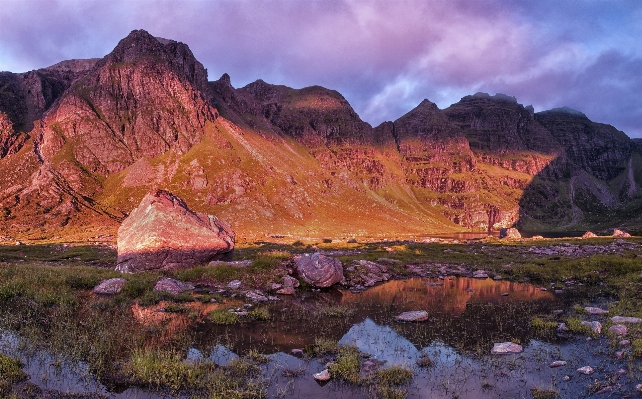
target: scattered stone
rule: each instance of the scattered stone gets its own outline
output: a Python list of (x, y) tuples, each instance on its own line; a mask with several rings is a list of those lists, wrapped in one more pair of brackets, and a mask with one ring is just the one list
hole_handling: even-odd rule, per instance
[(563, 378), (562, 377), (563, 381), (570, 381), (571, 377), (567, 375), (566, 374)]
[(549, 367), (554, 368), (563, 366), (567, 365), (567, 362), (565, 361), (555, 361), (551, 363), (550, 362)]
[(638, 323), (642, 322), (642, 319), (635, 317), (634, 317), (633, 317), (613, 316), (610, 320), (615, 323)]
[(595, 315), (599, 315), (608, 313), (608, 311), (600, 308), (594, 307), (585, 307), (584, 309), (588, 314)]
[(502, 343), (494, 343), (494, 346), (491, 351), (491, 354), (495, 355), (496, 354), (500, 354), (521, 353), (523, 350), (523, 346), (510, 342), (504, 342)]
[(276, 291), (277, 294), (284, 295), (294, 295), (295, 293), (295, 289), (292, 287), (285, 287)]
[(623, 359), (626, 352), (624, 351), (617, 351), (616, 353), (615, 351), (616, 358), (620, 360)]
[(608, 332), (613, 333), (619, 335), (626, 335), (628, 331), (628, 329), (625, 325), (621, 324), (617, 324), (612, 326), (608, 329)]
[(624, 369), (620, 368), (619, 370), (618, 368), (617, 374), (620, 375), (624, 375), (628, 374), (628, 371)]
[(566, 324), (566, 323), (562, 323), (564, 322), (558, 324), (557, 330), (561, 332), (565, 332), (569, 331), (569, 330)]
[(252, 264), (252, 260), (244, 260), (240, 261), (213, 261), (209, 262), (208, 266), (222, 266), (241, 267), (246, 267), (251, 265)]
[(269, 296), (267, 297), (269, 301), (280, 301), (281, 299), (275, 296)]
[(520, 233), (519, 232), (516, 228), (504, 228), (500, 230), (500, 233), (499, 238), (502, 239), (504, 238), (509, 239), (520, 239), (522, 238)]
[(304, 356), (304, 351), (301, 349), (292, 349), (291, 352), (292, 355), (300, 358)]
[(195, 286), (170, 278), (166, 278), (159, 280), (156, 284), (152, 290), (162, 292), (167, 292), (172, 294), (177, 295), (185, 291), (193, 290)]
[(477, 270), (473, 272), (472, 277), (478, 279), (485, 279), (489, 278), (489, 277), (486, 271), (482, 270)]
[(636, 386), (636, 390), (639, 390), (637, 391), (642, 392), (642, 384), (637, 384)]
[(590, 238), (594, 238), (598, 236), (594, 233), (590, 231), (588, 231), (584, 233), (581, 238), (584, 239)]
[(294, 258), (298, 274), (306, 282), (316, 287), (327, 287), (344, 280), (342, 263), (337, 259), (317, 253), (312, 254), (305, 254)]
[(493, 278), (493, 280), (502, 280), (502, 276), (498, 275), (495, 275)]
[(159, 190), (145, 196), (138, 207), (131, 212), (118, 229), (117, 247), (118, 253), (116, 270), (127, 273), (149, 270), (172, 270), (207, 263), (230, 255), (234, 247), (235, 233), (229, 225), (214, 216), (191, 211), (182, 199), (164, 190)]
[(631, 341), (627, 339), (619, 341), (618, 345), (621, 347), (626, 347), (631, 345)]
[(427, 320), (429, 316), (428, 312), (427, 312), (423, 310), (416, 310), (418, 311), (413, 311), (405, 312), (395, 317), (396, 320), (410, 322), (419, 322)]
[(284, 286), (282, 284), (274, 283), (270, 283), (269, 285), (269, 289), (273, 291), (275, 291), (280, 289)]
[(291, 287), (296, 288), (300, 286), (300, 284), (299, 280), (291, 276), (287, 275), (283, 277), (283, 286), (286, 287)]
[(246, 292), (245, 293), (245, 297), (250, 300), (257, 302), (266, 302), (270, 299), (261, 293), (256, 291), (248, 291)]
[(592, 331), (592, 332), (596, 334), (600, 334), (602, 329), (602, 324), (598, 321), (582, 321), (580, 324), (584, 326), (589, 326)]
[(241, 282), (240, 280), (233, 280), (228, 283), (227, 287), (230, 289), (236, 290), (240, 288), (242, 283)]
[(588, 375), (592, 375), (594, 373), (594, 369), (590, 366), (583, 366), (585, 367), (578, 368), (577, 371), (578, 372), (582, 374)]
[(313, 373), (313, 377), (316, 381), (325, 382), (330, 380), (331, 376), (328, 369), (324, 369), (324, 370), (318, 373), (314, 374)]
[(611, 392), (613, 388), (612, 386), (607, 386), (596, 392), (596, 395), (598, 395), (606, 393)]
[(621, 231), (623, 230), (618, 229), (614, 229), (613, 233), (613, 237), (626, 238), (628, 238), (632, 236), (628, 233)]
[(554, 290), (554, 293), (560, 295), (560, 294), (564, 294), (564, 290), (558, 289)]
[(111, 295), (118, 294), (122, 289), (126, 283), (126, 280), (121, 278), (111, 278), (113, 279), (104, 280), (93, 289), (93, 293), (100, 295)]

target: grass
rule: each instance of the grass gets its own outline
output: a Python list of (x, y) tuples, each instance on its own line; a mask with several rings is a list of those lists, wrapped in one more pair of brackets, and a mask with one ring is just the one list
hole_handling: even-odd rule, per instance
[(361, 363), (359, 350), (355, 347), (347, 346), (341, 346), (338, 350), (336, 361), (330, 365), (329, 370), (331, 375), (337, 378), (353, 384), (359, 384), (362, 382), (360, 376), (359, 377)]
[(27, 378), (27, 374), (22, 369), (23, 365), (21, 361), (15, 358), (1, 354), (0, 355), (0, 394), (7, 395), (9, 392), (12, 385)]
[(547, 388), (542, 388), (532, 387), (531, 390), (532, 398), (535, 399), (557, 399), (561, 398), (559, 391), (553, 389)]
[(225, 309), (218, 309), (213, 311), (209, 314), (209, 318), (214, 324), (221, 325), (231, 325), (239, 323), (240, 319), (238, 315), (232, 313)]
[(567, 327), (569, 331), (575, 334), (583, 334), (588, 335), (592, 334), (592, 331), (590, 327), (586, 325), (581, 325), (582, 320), (576, 317), (569, 317), (566, 322)]
[(266, 321), (271, 319), (271, 317), (270, 313), (268, 309), (264, 307), (263, 307), (253, 309), (249, 312), (248, 313), (248, 317), (256, 321)]

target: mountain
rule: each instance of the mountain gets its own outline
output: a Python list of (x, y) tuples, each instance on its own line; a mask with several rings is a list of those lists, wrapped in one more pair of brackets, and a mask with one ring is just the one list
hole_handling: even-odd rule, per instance
[(258, 80), (242, 88), (233, 88), (229, 74), (208, 83), (207, 72), (185, 44), (153, 36), (139, 29), (120, 41), (113, 51), (102, 59), (65, 61), (50, 67), (22, 74), (0, 73), (0, 222), (5, 234), (38, 238), (60, 236), (84, 239), (114, 233), (118, 225), (149, 190), (166, 189), (185, 199), (192, 209), (216, 215), (232, 223), (240, 238), (251, 240), (267, 236), (315, 237), (394, 236), (456, 231), (497, 229), (515, 224), (530, 230), (603, 229), (620, 224), (636, 230), (642, 223), (641, 145), (613, 127), (593, 122), (580, 112), (565, 108), (536, 113), (510, 96), (478, 93), (442, 110), (426, 99), (399, 119), (373, 127), (361, 119), (340, 93), (318, 86), (295, 89)]

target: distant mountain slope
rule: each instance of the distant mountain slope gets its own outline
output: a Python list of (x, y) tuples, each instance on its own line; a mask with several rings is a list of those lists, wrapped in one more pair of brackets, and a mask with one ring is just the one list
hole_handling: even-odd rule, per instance
[(48, 68), (22, 74), (0, 73), (0, 222), (7, 233), (41, 238), (59, 234), (84, 238), (115, 232), (118, 224), (150, 189), (167, 189), (184, 198), (193, 209), (216, 214), (232, 223), (242, 239), (256, 239), (269, 235), (300, 237), (397, 236), (452, 231), (497, 229), (514, 225), (533, 230), (607, 228), (618, 224), (637, 230), (642, 223), (642, 157), (639, 143), (610, 126), (594, 123), (577, 111), (562, 108), (536, 114), (510, 96), (478, 93), (442, 110), (427, 99), (394, 122), (386, 122), (374, 128), (362, 120), (340, 93), (317, 86), (295, 89), (259, 81), (235, 89), (226, 73), (218, 81), (207, 82), (207, 72), (185, 44), (154, 37), (144, 31), (133, 31), (102, 59), (65, 61)]

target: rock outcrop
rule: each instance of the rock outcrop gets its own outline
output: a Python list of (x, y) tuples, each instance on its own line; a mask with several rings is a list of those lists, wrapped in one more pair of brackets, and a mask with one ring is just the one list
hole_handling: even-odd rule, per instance
[(338, 259), (317, 253), (305, 254), (295, 257), (296, 270), (299, 276), (307, 283), (316, 287), (328, 287), (340, 282), (344, 279), (342, 264)]
[(229, 256), (234, 247), (235, 233), (228, 224), (213, 216), (191, 211), (183, 200), (166, 191), (160, 190), (145, 196), (141, 203), (123, 222), (118, 231), (118, 258), (116, 270), (128, 273), (149, 270), (169, 270), (185, 268)]

